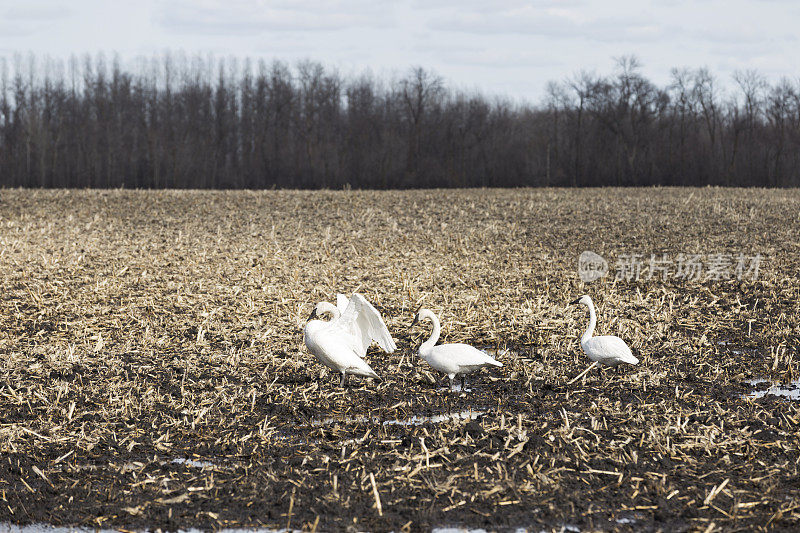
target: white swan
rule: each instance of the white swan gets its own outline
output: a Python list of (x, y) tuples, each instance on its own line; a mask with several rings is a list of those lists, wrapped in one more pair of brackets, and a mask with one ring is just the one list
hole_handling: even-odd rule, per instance
[(453, 386), (455, 376), (461, 376), (462, 390), (465, 391), (465, 375), (484, 367), (491, 366), (503, 367), (503, 365), (487, 354), (471, 346), (462, 343), (436, 345), (440, 335), (440, 322), (434, 313), (427, 309), (419, 309), (415, 316), (412, 326), (423, 320), (428, 319), (433, 323), (433, 330), (430, 338), (419, 347), (419, 355), (435, 369), (446, 374), (450, 380), (451, 390)]
[[(395, 351), (397, 347), (386, 326), (380, 314), (371, 303), (359, 293), (354, 293), (349, 301), (343, 294), (337, 294), (337, 302), (336, 309), (339, 315), (343, 315), (353, 300), (358, 300), (361, 310), (357, 315), (356, 319), (352, 326), (352, 332), (360, 342), (358, 353), (363, 358), (366, 354), (367, 350), (373, 341), (377, 342), (381, 349), (389, 354)], [(337, 313), (333, 312), (334, 319), (338, 318)]]
[[(342, 375), (341, 386), (345, 385), (347, 376), (352, 374), (364, 377), (380, 378), (362, 358), (373, 338), (378, 337), (379, 345), (394, 347), (394, 343), (378, 313), (360, 294), (354, 294), (344, 312), (340, 312), (335, 306), (327, 302), (321, 302), (315, 306), (304, 329), (304, 341), (310, 352), (324, 365)], [(316, 316), (330, 312), (334, 317), (331, 321), (313, 320)]]
[(588, 295), (584, 295), (570, 303), (572, 304), (581, 304), (589, 307), (590, 319), (588, 327), (581, 338), (581, 347), (590, 360), (595, 364), (599, 363), (613, 368), (623, 363), (635, 365), (640, 361), (633, 355), (629, 347), (621, 338), (614, 336), (592, 336), (596, 325), (596, 317), (595, 308), (592, 300)]

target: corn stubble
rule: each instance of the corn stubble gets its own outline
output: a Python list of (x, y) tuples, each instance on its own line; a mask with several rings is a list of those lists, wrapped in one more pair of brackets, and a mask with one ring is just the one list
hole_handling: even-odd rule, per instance
[[(797, 380), (800, 327), (800, 192), (780, 191), (648, 189), (289, 192), (2, 191), (0, 199), (0, 522), (70, 524), (94, 527), (163, 528), (263, 526), (315, 530), (414, 530), (443, 524), (493, 528), (533, 525), (545, 528), (702, 530), (800, 527), (798, 406), (769, 395), (757, 400), (742, 397), (750, 377)], [(371, 349), (368, 360), (384, 381), (353, 380), (347, 391), (303, 349), (301, 328), (314, 303), (358, 290), (378, 307), (400, 347), (390, 356)], [(763, 255), (758, 280), (613, 279), (614, 258), (623, 253), (740, 253)], [(442, 317), (444, 342), (465, 342), (500, 350), (504, 367), (472, 375), (469, 394), (455, 393), (415, 355), (426, 329), (407, 329), (422, 302)], [(588, 292), (598, 305), (598, 334), (620, 335), (642, 362), (621, 372), (595, 370), (568, 385), (588, 364), (577, 341), (589, 318), (567, 302)], [(586, 249), (608, 258), (612, 275), (588, 284), (577, 278), (577, 256)], [(381, 423), (465, 411), (483, 414), (421, 424)]]

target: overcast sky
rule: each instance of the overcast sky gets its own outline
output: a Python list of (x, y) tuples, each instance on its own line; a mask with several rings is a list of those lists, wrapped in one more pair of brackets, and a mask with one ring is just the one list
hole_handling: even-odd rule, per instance
[(570, 0), (410, 0), (394, 2), (375, 0), (139, 0), (133, 3), (108, 0), (73, 0), (66, 2), (43, 0), (0, 0), (0, 56), (29, 51), (61, 58), (73, 53), (118, 52), (124, 60), (167, 50), (194, 53), (286, 60), (314, 59), (348, 74), (368, 68), (377, 75), (403, 74), (412, 64), (434, 69), (452, 86), (536, 101), (542, 97), (546, 81), (562, 79), (582, 69), (604, 74), (612, 71), (615, 57), (635, 53), (644, 65), (644, 73), (657, 84), (667, 83), (671, 67), (708, 67), (726, 84), (734, 70), (756, 69), (773, 81), (785, 76), (797, 81), (800, 74), (800, 0), (606, 0), (602, 1)]

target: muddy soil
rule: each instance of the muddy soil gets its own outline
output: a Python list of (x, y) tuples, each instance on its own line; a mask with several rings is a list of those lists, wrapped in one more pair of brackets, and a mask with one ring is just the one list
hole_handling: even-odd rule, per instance
[[(0, 523), (73, 525), (124, 530), (251, 527), (314, 530), (419, 531), (442, 525), (508, 531), (517, 528), (641, 531), (794, 530), (800, 529), (800, 414), (797, 401), (769, 394), (751, 399), (754, 377), (784, 383), (798, 378), (800, 192), (779, 191), (608, 189), (599, 191), (267, 192), (263, 193), (2, 191), (0, 227)], [(314, 303), (356, 289), (380, 309), (400, 348), (391, 355), (372, 350), (367, 358), (383, 381), (353, 379), (346, 390), (302, 346), (302, 325)], [(765, 257), (757, 280), (602, 279), (586, 284), (577, 277), (577, 255), (586, 248), (610, 260), (624, 253), (761, 253)], [(471, 376), (467, 392), (447, 390), (445, 381), (414, 354), (429, 330), (410, 324), (420, 302), (441, 314), (444, 342), (467, 342), (497, 350), (504, 367)], [(593, 371), (569, 384), (588, 364), (577, 341), (587, 321), (586, 311), (566, 304), (586, 292), (598, 303), (598, 333), (623, 336), (642, 362), (637, 366)]]

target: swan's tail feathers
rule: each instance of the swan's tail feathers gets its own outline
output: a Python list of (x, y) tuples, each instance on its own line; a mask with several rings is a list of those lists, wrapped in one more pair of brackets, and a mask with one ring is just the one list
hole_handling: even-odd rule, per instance
[(635, 365), (639, 363), (639, 358), (635, 357), (629, 347), (626, 344), (622, 354), (620, 354), (619, 361), (625, 363), (632, 365)]
[(368, 365), (365, 362), (363, 366), (353, 367), (348, 368), (346, 372), (358, 376), (372, 378), (380, 380), (380, 376)]
[(480, 353), (482, 354), (483, 358), (483, 364), (500, 367), (503, 367), (503, 364), (490, 355), (484, 351), (481, 350)]

